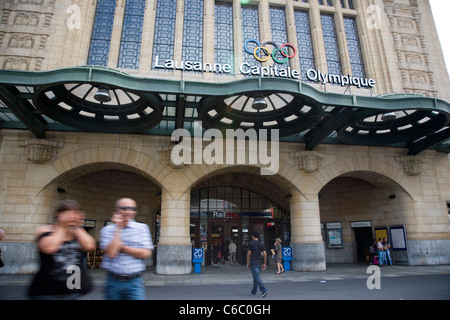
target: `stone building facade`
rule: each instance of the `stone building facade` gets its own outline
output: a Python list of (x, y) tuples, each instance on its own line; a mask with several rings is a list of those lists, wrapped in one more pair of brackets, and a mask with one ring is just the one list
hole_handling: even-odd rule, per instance
[[(163, 2), (146, 0), (8, 0), (0, 2), (0, 228), (7, 232), (0, 245), (5, 266), (0, 273), (24, 273), (36, 271), (37, 257), (33, 240), (36, 227), (51, 222), (52, 209), (58, 199), (71, 198), (80, 202), (91, 225), (89, 232), (99, 241), (100, 230), (110, 219), (115, 200), (128, 195), (138, 202), (137, 220), (148, 224), (157, 245), (156, 270), (159, 274), (187, 274), (192, 270), (192, 246), (208, 249), (211, 241), (237, 240), (242, 255), (251, 230), (260, 230), (268, 247), (273, 236), (280, 236), (293, 253), (292, 269), (299, 271), (325, 270), (327, 263), (350, 263), (364, 258), (367, 239), (386, 234), (397, 246), (393, 253), (398, 264), (429, 265), (450, 263), (450, 132), (449, 80), (428, 0), (314, 0), (206, 1), (183, 0)], [(203, 133), (211, 129), (215, 136), (226, 130), (279, 129), (281, 140), (268, 142), (268, 148), (277, 145), (276, 171), (261, 175), (269, 163), (262, 158), (252, 161), (251, 141), (236, 147), (230, 155), (225, 142), (211, 154), (212, 140), (194, 134), (198, 128)], [(181, 142), (172, 137), (176, 128), (193, 135), (192, 151), (182, 164), (174, 162), (174, 150)], [(109, 89), (115, 104), (98, 103), (92, 99), (95, 90), (103, 87)], [(260, 110), (249, 103), (261, 95), (274, 111)], [(380, 119), (389, 112), (397, 114), (391, 125)], [(222, 152), (227, 161), (217, 161), (217, 154)]]

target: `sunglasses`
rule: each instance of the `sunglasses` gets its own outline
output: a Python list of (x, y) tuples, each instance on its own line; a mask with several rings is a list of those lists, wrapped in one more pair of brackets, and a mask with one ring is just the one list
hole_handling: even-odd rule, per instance
[(130, 210), (133, 211), (137, 211), (137, 208), (135, 207), (130, 207), (125, 206), (121, 207), (118, 207), (119, 210), (124, 211)]

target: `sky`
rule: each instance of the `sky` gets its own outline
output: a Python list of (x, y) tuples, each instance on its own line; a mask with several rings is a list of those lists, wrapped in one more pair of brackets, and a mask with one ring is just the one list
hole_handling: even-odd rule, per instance
[(449, 17), (450, 11), (450, 0), (429, 0), (432, 10), (436, 26), (439, 36), (444, 55), (446, 62), (447, 69), (450, 76), (450, 37), (449, 33), (450, 27), (450, 21)]

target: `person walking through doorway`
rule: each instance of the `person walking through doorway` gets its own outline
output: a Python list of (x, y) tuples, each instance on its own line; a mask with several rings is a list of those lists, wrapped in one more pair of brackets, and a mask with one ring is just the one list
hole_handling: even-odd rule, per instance
[(106, 282), (105, 296), (107, 300), (145, 300), (145, 287), (140, 275), (146, 269), (145, 259), (150, 257), (154, 248), (150, 232), (148, 226), (142, 223), (138, 223), (134, 220), (137, 210), (135, 200), (128, 198), (122, 198), (117, 201), (111, 221), (114, 222), (102, 228), (100, 246), (104, 253), (101, 266), (108, 271)]
[(253, 278), (253, 287), (251, 293), (252, 295), (256, 295), (259, 286), (259, 288), (262, 294), (260, 295), (263, 297), (267, 296), (268, 292), (261, 279), (260, 275), (260, 271), (266, 269), (267, 255), (264, 245), (259, 239), (260, 235), (258, 231), (254, 231), (252, 234), (252, 241), (250, 241), (247, 256), (247, 267), (251, 270)]
[(232, 239), (231, 241), (230, 239), (230, 243), (228, 248), (229, 250), (229, 256), (230, 264), (233, 265), (236, 263), (236, 256), (237, 246)]

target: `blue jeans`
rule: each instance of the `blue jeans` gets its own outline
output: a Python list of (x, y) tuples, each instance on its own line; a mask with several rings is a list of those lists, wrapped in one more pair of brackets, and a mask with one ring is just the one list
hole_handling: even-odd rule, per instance
[(262, 281), (260, 276), (260, 272), (261, 266), (257, 265), (255, 266), (250, 266), (253, 278), (253, 288), (251, 292), (252, 294), (256, 294), (259, 286), (260, 289), (262, 293), (268, 292), (264, 285)]
[(390, 255), (390, 251), (389, 248), (386, 252), (385, 250), (385, 260), (387, 265), (387, 263), (388, 261), (391, 266), (392, 264), (392, 260)]
[(382, 265), (386, 265), (386, 259), (385, 252), (383, 251), (378, 250), (378, 255), (379, 263), (380, 267)]
[(141, 277), (134, 278), (128, 281), (124, 281), (117, 278), (110, 274), (108, 274), (107, 278), (105, 296), (105, 300), (145, 300), (145, 287)]

